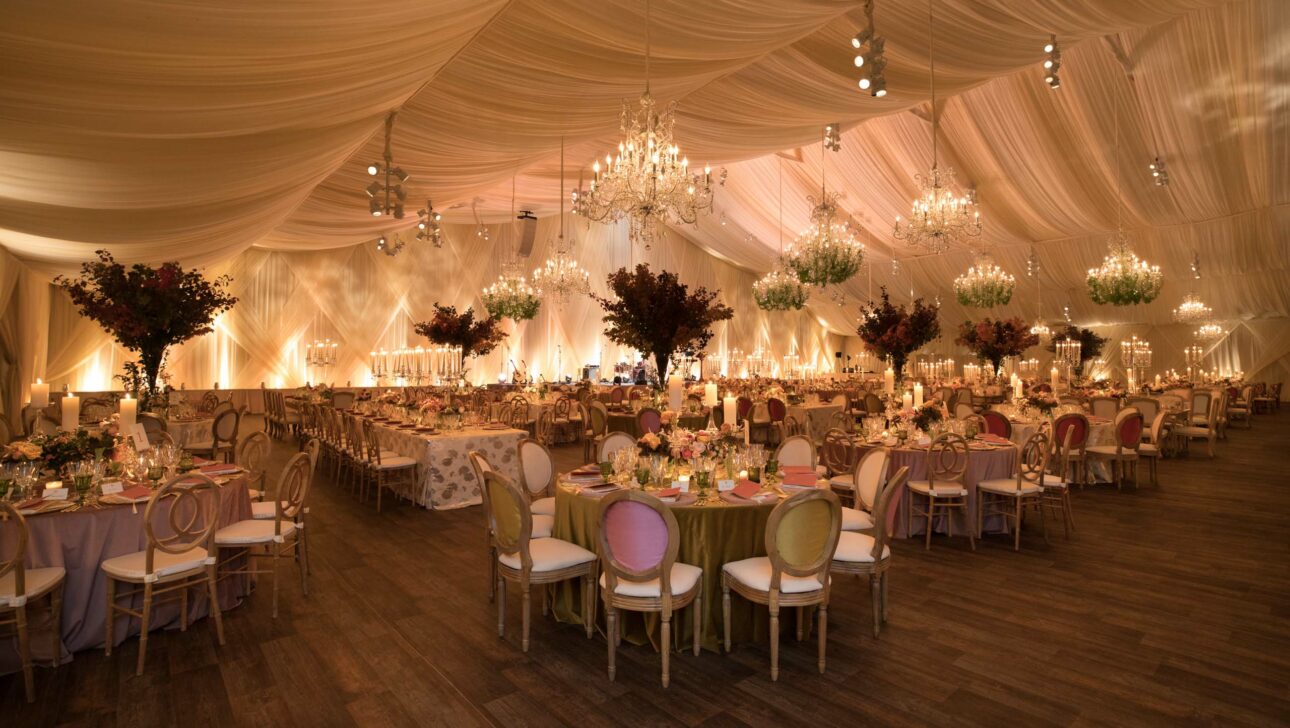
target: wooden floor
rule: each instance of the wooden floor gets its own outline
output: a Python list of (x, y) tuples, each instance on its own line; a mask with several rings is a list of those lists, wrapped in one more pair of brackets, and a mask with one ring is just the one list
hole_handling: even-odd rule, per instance
[[(836, 583), (830, 615), (828, 674), (817, 674), (813, 642), (783, 644), (781, 679), (769, 682), (767, 645), (738, 644), (732, 654), (676, 655), (671, 689), (659, 687), (657, 653), (629, 645), (620, 652), (618, 681), (608, 682), (604, 640), (586, 640), (580, 628), (535, 617), (531, 652), (519, 651), (517, 598), (511, 601), (508, 638), (496, 637), (494, 611), (487, 601), (481, 509), (431, 512), (399, 504), (380, 515), (325, 481), (311, 495), (312, 595), (303, 598), (292, 578), (286, 578), (281, 616), (271, 620), (267, 589), (226, 615), (227, 646), (217, 649), (208, 620), (183, 633), (154, 634), (145, 677), (132, 676), (138, 641), (129, 641), (108, 660), (98, 651), (82, 653), (57, 670), (37, 669), (38, 701), (27, 706), (17, 676), (0, 677), (0, 726), (531, 725), (1074, 725), (1287, 724), (1290, 710), (1290, 412), (1257, 418), (1253, 431), (1233, 430), (1212, 462), (1194, 447), (1190, 458), (1162, 462), (1160, 486), (1118, 492), (1105, 486), (1075, 493), (1078, 534), (1044, 543), (1037, 529), (1026, 531), (1019, 555), (994, 536), (971, 553), (964, 539), (896, 543), (891, 583), (891, 621), (879, 639), (872, 638), (867, 585), (851, 578)], [(577, 461), (581, 451), (570, 446), (556, 452), (563, 466)]]

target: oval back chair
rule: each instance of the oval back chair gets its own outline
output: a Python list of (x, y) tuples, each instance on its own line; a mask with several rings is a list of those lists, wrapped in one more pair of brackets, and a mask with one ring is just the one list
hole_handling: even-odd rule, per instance
[(598, 462), (602, 462), (612, 461), (614, 454), (618, 451), (625, 448), (634, 448), (636, 445), (636, 439), (626, 432), (616, 431), (606, 435), (600, 445), (597, 457)]
[(804, 436), (787, 437), (777, 448), (775, 458), (781, 468), (788, 467), (802, 467), (807, 466), (814, 468), (816, 464), (816, 449), (810, 439)]
[(660, 411), (652, 407), (647, 407), (641, 409), (637, 414), (637, 426), (641, 434), (650, 433), (658, 433), (662, 428), (662, 417)]
[(993, 410), (985, 410), (981, 414), (986, 424), (986, 430), (988, 434), (994, 435), (1005, 438), (1010, 438), (1012, 433), (1011, 423), (1007, 417), (1000, 412)]

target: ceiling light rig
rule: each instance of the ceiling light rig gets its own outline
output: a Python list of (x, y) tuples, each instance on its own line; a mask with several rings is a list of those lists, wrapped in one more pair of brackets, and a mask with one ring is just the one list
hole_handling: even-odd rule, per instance
[(404, 249), (404, 242), (395, 235), (392, 239), (384, 233), (378, 239), (376, 245), (377, 250), (391, 257), (397, 256)]
[(402, 219), (405, 214), (404, 205), (407, 195), (402, 185), (411, 177), (399, 167), (394, 166), (391, 149), (392, 130), (397, 112), (392, 111), (386, 116), (383, 162), (373, 162), (367, 166), (367, 173), (376, 179), (365, 189), (369, 199), (369, 211), (372, 216), (392, 215), (396, 219)]
[(1058, 74), (1061, 64), (1061, 53), (1059, 45), (1055, 35), (1050, 35), (1050, 41), (1044, 46), (1044, 50), (1047, 56), (1043, 63), (1044, 73), (1044, 79), (1051, 89), (1057, 90), (1060, 86), (1060, 79)]
[[(1213, 310), (1205, 303), (1193, 289), (1186, 293), (1182, 302), (1173, 311), (1173, 319), (1179, 323), (1194, 324), (1201, 324), (1210, 323), (1213, 318)], [(1194, 254), (1191, 266), (1194, 280), (1200, 280), (1200, 264), (1198, 255)]]
[(823, 144), (825, 149), (835, 152), (841, 152), (840, 124), (838, 121), (825, 126)]
[(441, 222), (442, 217), (440, 213), (435, 210), (431, 201), (427, 199), (426, 208), (418, 211), (419, 216), (416, 239), (423, 242), (430, 241), (436, 247), (442, 247), (444, 240)]
[[(594, 178), (586, 190), (577, 189), (572, 192), (573, 213), (595, 222), (613, 223), (626, 218), (629, 222), (629, 240), (643, 244), (646, 249), (665, 234), (665, 223), (695, 224), (701, 216), (712, 212), (715, 193), (711, 166), (705, 166), (702, 174), (691, 174), (688, 157), (683, 156), (673, 137), (675, 122), (675, 102), (668, 104), (660, 113), (650, 93), (650, 3), (646, 2), (646, 84), (637, 110), (633, 111), (624, 103), (620, 118), (620, 130), (623, 136), (616, 153), (605, 155), (603, 169), (599, 160), (593, 163)], [(723, 168), (718, 175), (718, 186), (724, 185), (727, 173)]]
[(1164, 161), (1157, 155), (1154, 160), (1148, 165), (1155, 185), (1160, 187), (1169, 186), (1170, 178)]
[(851, 44), (856, 53), (854, 60), (855, 67), (864, 70), (864, 75), (858, 80), (858, 87), (862, 90), (868, 91), (872, 97), (881, 98), (886, 95), (886, 82), (884, 73), (887, 62), (885, 55), (885, 38), (876, 35), (874, 24), (874, 0), (868, 0), (865, 4), (866, 26), (851, 39)]
[[(954, 194), (955, 182), (952, 168), (939, 169), (937, 140), (938, 122), (935, 87), (934, 52), (934, 12), (929, 11), (932, 140), (933, 162), (930, 172), (926, 176), (916, 175), (922, 193), (912, 202), (910, 218), (903, 226), (900, 216), (896, 218), (893, 235), (897, 239), (906, 240), (911, 247), (921, 246), (933, 253), (945, 252), (956, 239), (979, 236), (983, 230), (973, 189), (961, 197)], [(934, 11), (934, 1), (930, 7)]]

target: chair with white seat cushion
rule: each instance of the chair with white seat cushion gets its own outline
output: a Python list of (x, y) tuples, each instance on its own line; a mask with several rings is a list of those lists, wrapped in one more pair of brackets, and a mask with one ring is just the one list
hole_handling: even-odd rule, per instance
[(184, 449), (196, 455), (216, 460), (222, 458), (228, 463), (236, 451), (240, 426), (241, 412), (235, 409), (222, 409), (213, 419), (211, 427), (210, 439), (204, 442), (185, 444)]
[(1089, 411), (1093, 416), (1111, 420), (1115, 419), (1120, 409), (1120, 401), (1117, 397), (1103, 396), (1095, 396), (1089, 398)]
[(812, 468), (816, 467), (816, 449), (810, 439), (804, 436), (787, 437), (777, 449), (775, 458), (781, 467), (795, 467), (808, 466)]
[(265, 487), (264, 483), (265, 467), (271, 448), (271, 440), (266, 433), (259, 431), (241, 440), (238, 444), (234, 459), (235, 463), (247, 472), (248, 484), (248, 490), (252, 498), (257, 501), (263, 499)]
[[(114, 642), (114, 628), (117, 612), (141, 619), (140, 641), (136, 674), (142, 676), (154, 602), (156, 597), (175, 592), (180, 603), (181, 629), (186, 631), (188, 622), (188, 589), (205, 585), (208, 591), (208, 609), (215, 624), (218, 643), (222, 646), (225, 642), (216, 586), (216, 554), (213, 537), (217, 525), (216, 506), (218, 485), (212, 480), (198, 472), (175, 476), (152, 494), (144, 513), (144, 527), (147, 543), (145, 550), (107, 559), (100, 565), (107, 579), (105, 634), (105, 654), (110, 657)], [(119, 604), (123, 597), (131, 597), (142, 592), (144, 605), (138, 610)], [(117, 592), (117, 583), (142, 585), (124, 592)]]
[[(953, 515), (955, 511), (963, 511), (968, 517), (967, 522), (971, 524), (973, 520), (969, 511), (968, 491), (963, 482), (963, 477), (969, 465), (969, 450), (966, 439), (954, 433), (943, 433), (930, 444), (925, 459), (928, 480), (908, 481), (910, 503), (907, 513), (907, 533), (912, 533), (912, 522), (915, 517), (926, 518), (925, 548), (930, 549), (931, 538), (937, 514), (943, 516), (946, 522), (948, 536), (953, 536)], [(971, 548), (975, 550), (973, 527), (969, 525), (966, 529)], [(920, 498), (924, 509), (919, 511)]]
[(498, 554), (497, 577), (498, 637), (505, 637), (506, 581), (512, 581), (519, 585), (522, 595), (522, 650), (527, 653), (530, 641), (531, 585), (543, 586), (571, 579), (582, 579), (582, 613), (587, 639), (592, 638), (594, 631), (596, 555), (575, 544), (555, 538), (532, 538), (533, 518), (528, 506), (528, 498), (521, 487), (499, 473), (490, 470), (484, 474), (485, 486), (488, 490), (489, 518)]
[(827, 489), (812, 489), (803, 491), (781, 502), (771, 513), (765, 531), (766, 556), (725, 563), (722, 568), (724, 647), (728, 653), (731, 649), (731, 590), (753, 603), (767, 605), (770, 613), (769, 633), (772, 682), (777, 680), (779, 669), (779, 615), (782, 607), (797, 607), (797, 636), (800, 641), (804, 635), (804, 607), (816, 606), (818, 645), (817, 661), (819, 672), (824, 673), (826, 661), (827, 615), (831, 582), (828, 572), (838, 543), (841, 523), (841, 507), (836, 495)]
[[(272, 616), (276, 619), (278, 612), (279, 591), (277, 574), (279, 560), (285, 557), (293, 557), (299, 569), (303, 594), (308, 595), (307, 574), (307, 551), (303, 548), (305, 523), (306, 501), (311, 481), (309, 455), (302, 452), (292, 457), (284, 469), (274, 500), (257, 504), (273, 506), (273, 513), (270, 519), (255, 517), (237, 522), (217, 530), (214, 535), (215, 546), (220, 552), (233, 551), (220, 562), (220, 578), (242, 574), (271, 574), (273, 583)], [(255, 558), (272, 558), (272, 569), (255, 569), (252, 564)], [(238, 561), (244, 562), (239, 568), (231, 565)], [(259, 547), (265, 548), (263, 552), (255, 551)]]
[(1072, 482), (1066, 479), (1068, 471), (1064, 464), (1071, 461), (1071, 451), (1076, 448), (1074, 441), (1077, 434), (1074, 427), (1068, 427), (1063, 430), (1053, 427), (1054, 436), (1050, 439), (1049, 474), (1040, 481), (1041, 490), (1040, 501), (1041, 510), (1052, 511), (1063, 523), (1065, 537), (1069, 539), (1071, 533), (1074, 529), (1074, 522), (1071, 495)]
[(1143, 430), (1143, 419), (1141, 413), (1130, 407), (1120, 411), (1116, 416), (1113, 428), (1114, 444), (1106, 445), (1093, 445), (1086, 448), (1087, 457), (1091, 460), (1110, 462), (1117, 488), (1121, 488), (1127, 470), (1133, 469), (1135, 488), (1138, 480), (1137, 475), (1138, 451)]
[(890, 452), (887, 447), (871, 448), (863, 454), (852, 475), (851, 491), (854, 495), (855, 508), (842, 507), (842, 530), (846, 532), (867, 532), (874, 528), (874, 509), (876, 501), (883, 487), (884, 478), (889, 462)]
[(1207, 442), (1209, 457), (1214, 458), (1214, 448), (1218, 433), (1218, 412), (1219, 404), (1218, 399), (1211, 390), (1195, 390), (1192, 396), (1191, 412), (1188, 423), (1173, 428), (1172, 433), (1182, 439), (1185, 445), (1195, 438), (1204, 438)]
[(554, 475), (554, 463), (549, 449), (543, 444), (535, 439), (526, 438), (521, 440), (518, 446), (518, 456), (521, 468), (521, 481), (525, 491), (529, 494), (531, 511), (536, 515), (555, 516), (555, 500), (552, 494)]
[(1040, 515), (1044, 538), (1047, 543), (1047, 531), (1042, 504), (1043, 491), (1050, 452), (1049, 436), (1042, 432), (1037, 432), (1029, 437), (1021, 448), (1016, 475), (1011, 478), (990, 479), (978, 481), (977, 518), (975, 526), (977, 537), (982, 538), (983, 523), (986, 515), (1001, 515), (1005, 521), (1011, 520), (1014, 532), (1014, 551), (1019, 551), (1022, 519), (1026, 507), (1035, 507)]
[[(477, 451), (469, 451), (468, 457), (479, 486), (485, 518), (486, 536), (488, 547), (488, 559), (490, 564), (489, 577), (489, 603), (493, 602), (496, 595), (497, 571), (497, 549), (490, 517), (489, 491), (485, 484), (485, 474), (494, 470), (483, 454)], [(533, 515), (531, 538), (551, 537), (554, 525), (554, 516), (544, 515)]]
[(618, 451), (627, 448), (636, 448), (636, 439), (626, 432), (617, 431), (606, 434), (598, 447), (597, 462), (603, 462), (612, 461), (614, 454)]
[(901, 467), (876, 496), (873, 506), (873, 530), (869, 533), (841, 531), (830, 568), (831, 572), (869, 577), (872, 602), (874, 637), (878, 637), (882, 622), (887, 621), (888, 603), (887, 572), (891, 564), (889, 516), (893, 497), (905, 488), (908, 475), (908, 467)]
[(1139, 458), (1146, 461), (1153, 485), (1158, 485), (1157, 463), (1162, 455), (1165, 440), (1171, 436), (1171, 431), (1167, 424), (1169, 417), (1168, 412), (1160, 409), (1152, 420), (1148, 432), (1150, 437), (1148, 442), (1140, 442), (1138, 449)]
[(599, 518), (599, 536), (602, 571), (599, 582), (607, 616), (608, 670), (610, 681), (614, 680), (616, 672), (616, 650), (621, 638), (618, 610), (659, 613), (661, 620), (662, 685), (666, 688), (669, 683), (669, 658), (672, 651), (671, 623), (674, 611), (690, 606), (693, 622), (692, 650), (695, 656), (699, 655), (701, 638), (702, 568), (676, 561), (679, 545), (679, 528), (673, 512), (656, 498), (641, 491), (628, 489), (610, 494), (602, 500)]
[(49, 596), (51, 653), (54, 667), (58, 668), (61, 652), (61, 606), (66, 573), (63, 567), (26, 568), (25, 561), (29, 534), (25, 517), (10, 503), (0, 500), (0, 535), (11, 530), (16, 532), (16, 546), (7, 560), (0, 559), (0, 625), (14, 625), (17, 633), (18, 647), (27, 703), (35, 702), (34, 679), (30, 649), (28, 611), (39, 601)]
[(417, 461), (409, 457), (391, 454), (380, 447), (374, 426), (365, 420), (362, 426), (363, 434), (367, 447), (366, 467), (376, 486), (377, 512), (380, 513), (382, 508), (382, 491), (388, 487), (393, 490), (391, 481), (405, 481), (411, 490), (418, 482), (418, 473), (419, 467)]

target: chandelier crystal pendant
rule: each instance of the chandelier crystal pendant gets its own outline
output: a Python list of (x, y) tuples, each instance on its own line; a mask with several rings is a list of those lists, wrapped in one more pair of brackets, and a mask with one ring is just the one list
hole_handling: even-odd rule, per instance
[[(809, 294), (795, 272), (786, 272), (783, 245), (783, 199), (782, 160), (777, 159), (779, 195), (779, 241), (780, 253), (777, 268), (767, 274), (753, 284), (754, 301), (760, 309), (770, 311), (800, 310), (806, 303)], [(826, 141), (830, 136), (826, 130)]]
[(1006, 304), (1011, 300), (1015, 285), (1015, 278), (1001, 269), (987, 254), (981, 254), (965, 274), (955, 278), (954, 285), (957, 299), (960, 305), (983, 308), (987, 308)]
[(554, 246), (554, 254), (548, 258), (544, 265), (533, 272), (533, 285), (545, 299), (558, 309), (562, 306), (565, 300), (576, 295), (590, 294), (589, 274), (575, 259), (573, 253), (573, 242), (565, 238), (564, 199), (564, 142), (561, 138), (560, 190), (560, 231)]
[(956, 194), (955, 174), (951, 168), (939, 169), (937, 147), (938, 116), (936, 103), (934, 57), (934, 12), (929, 16), (930, 46), (932, 147), (933, 155), (932, 167), (927, 175), (915, 175), (920, 185), (920, 195), (912, 202), (909, 220), (903, 223), (900, 217), (896, 218), (893, 235), (897, 239), (904, 240), (912, 247), (921, 247), (932, 253), (945, 252), (955, 240), (979, 236), (983, 230), (974, 190), (960, 196)]
[[(621, 140), (615, 153), (605, 154), (603, 166), (599, 160), (593, 163), (594, 178), (586, 190), (578, 189), (572, 192), (573, 213), (595, 222), (612, 223), (626, 218), (629, 222), (629, 240), (641, 243), (647, 249), (665, 234), (665, 223), (692, 224), (713, 209), (714, 192), (711, 166), (705, 166), (702, 174), (691, 173), (688, 160), (674, 141), (675, 103), (670, 103), (660, 112), (650, 92), (649, 78), (650, 56), (650, 5), (646, 2), (646, 84), (637, 110), (633, 111), (624, 102), (620, 118)], [(718, 175), (718, 185), (724, 185), (727, 173), (723, 168)]]

